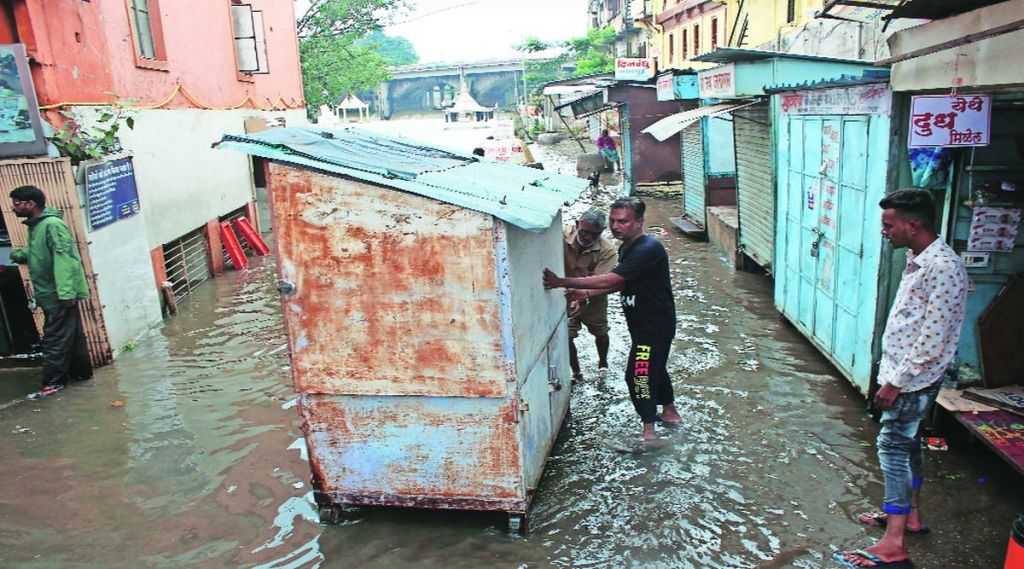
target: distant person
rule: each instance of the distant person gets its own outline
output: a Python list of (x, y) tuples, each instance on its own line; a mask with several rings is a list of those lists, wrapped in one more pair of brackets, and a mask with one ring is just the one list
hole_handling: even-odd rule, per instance
[(928, 531), (920, 513), (920, 495), (923, 482), (923, 457), (920, 438), (920, 424), (928, 414), (947, 370), (954, 360), (965, 312), (968, 279), (962, 260), (936, 233), (934, 227), (935, 205), (929, 192), (921, 189), (903, 189), (882, 198), (882, 233), (896, 249), (908, 247), (907, 263), (885, 327), (878, 377), (879, 389), (873, 401), (882, 412), (881, 429), (877, 439), (877, 452), (884, 476), (885, 496), (881, 512), (863, 514), (858, 518), (861, 523), (886, 528), (883, 539), (867, 549), (836, 553), (836, 560), (850, 567), (869, 567), (890, 564), (909, 567), (908, 553), (904, 546), (904, 533), (921, 534)]
[(484, 148), (478, 147), (477, 147), (472, 150), (472, 154), (479, 157), (483, 157), (485, 156), (485, 152)]
[[(586, 277), (608, 273), (616, 265), (617, 253), (615, 245), (602, 234), (606, 226), (606, 214), (595, 208), (590, 208), (582, 214), (577, 222), (564, 228), (564, 269), (566, 277)], [(608, 298), (606, 294), (587, 291), (583, 299), (570, 302), (569, 337), (570, 364), (574, 381), (581, 381), (583, 377), (580, 368), (577, 351), (574, 341), (584, 325), (595, 338), (599, 369), (608, 369), (609, 331), (607, 314)]]
[(596, 146), (599, 153), (605, 161), (606, 167), (611, 167), (614, 172), (618, 169), (619, 156), (615, 140), (609, 134), (609, 130), (604, 129), (596, 140)]
[(22, 186), (11, 191), (12, 209), (16, 216), (27, 219), (23, 222), (28, 228), (28, 247), (11, 250), (12, 261), (28, 265), (35, 303), (44, 312), (44, 328), (42, 342), (43, 387), (29, 398), (40, 398), (59, 392), (71, 380), (86, 380), (92, 378), (92, 367), (77, 302), (89, 297), (84, 270), (75, 242), (60, 210), (46, 207), (46, 197), (38, 187)]
[[(610, 226), (613, 236), (621, 241), (618, 262), (610, 273), (585, 277), (561, 278), (546, 267), (543, 272), (543, 284), (546, 289), (566, 288), (569, 300), (581, 300), (590, 295), (620, 292), (622, 307), (632, 341), (625, 376), (632, 402), (643, 423), (642, 439), (650, 441), (657, 438), (654, 425), (656, 421), (677, 425), (682, 420), (675, 407), (672, 383), (667, 371), (667, 362), (675, 332), (676, 318), (667, 251), (662, 244), (643, 230), (645, 203), (636, 197), (622, 197), (614, 201), (610, 209)], [(664, 408), (661, 414), (656, 413), (658, 404)]]

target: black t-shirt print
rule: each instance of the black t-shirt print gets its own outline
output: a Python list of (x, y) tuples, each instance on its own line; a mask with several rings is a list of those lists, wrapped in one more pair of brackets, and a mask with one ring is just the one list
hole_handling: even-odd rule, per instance
[(620, 294), (622, 306), (629, 330), (634, 339), (640, 334), (653, 333), (674, 335), (676, 320), (675, 309), (669, 270), (668, 255), (663, 245), (656, 239), (645, 233), (628, 246), (620, 246), (618, 263), (611, 271), (627, 280)]

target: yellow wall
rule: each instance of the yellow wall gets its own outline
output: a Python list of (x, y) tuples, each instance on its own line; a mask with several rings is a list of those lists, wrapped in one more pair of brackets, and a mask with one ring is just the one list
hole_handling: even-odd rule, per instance
[[(706, 12), (700, 16), (677, 23), (670, 21), (663, 25), (655, 25), (652, 31), (652, 45), (659, 45), (658, 69), (705, 68), (715, 65), (689, 61), (693, 57), (712, 50), (712, 19), (717, 19), (718, 31), (718, 46), (738, 47), (739, 28), (730, 45), (729, 39), (739, 6), (739, 0), (729, 0), (716, 3), (725, 5)], [(780, 33), (786, 33), (812, 20), (815, 11), (823, 8), (824, 0), (795, 0), (795, 16), (793, 22), (787, 22), (789, 0), (743, 0), (743, 12), (737, 25), (741, 25), (745, 17), (749, 20), (742, 48), (754, 48), (776, 41)], [(660, 14), (675, 7), (679, 0), (653, 0), (653, 23), (657, 23)], [(694, 53), (694, 25), (700, 28), (700, 53)], [(688, 45), (683, 58), (682, 36), (685, 29)]]

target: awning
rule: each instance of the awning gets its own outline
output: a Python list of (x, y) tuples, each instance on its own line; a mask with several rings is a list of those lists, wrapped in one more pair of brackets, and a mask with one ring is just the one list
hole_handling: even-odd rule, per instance
[(704, 117), (709, 117), (730, 112), (756, 104), (761, 101), (741, 101), (703, 106), (668, 116), (658, 121), (640, 132), (651, 135), (659, 141), (664, 141)]

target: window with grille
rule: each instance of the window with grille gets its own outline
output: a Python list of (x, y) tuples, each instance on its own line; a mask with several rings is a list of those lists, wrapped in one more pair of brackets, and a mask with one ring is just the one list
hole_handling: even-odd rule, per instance
[(205, 228), (199, 228), (184, 235), (178, 239), (163, 245), (163, 252), (164, 262), (167, 278), (171, 283), (175, 299), (180, 300), (188, 296), (200, 285), (211, 278), (208, 241), (206, 235)]
[(711, 41), (710, 46), (712, 51), (718, 47), (718, 18), (711, 18)]
[(673, 34), (669, 34), (668, 39), (668, 59), (669, 65), (675, 64), (675, 39)]
[(681, 37), (682, 53), (682, 60), (685, 61), (689, 59), (688, 48), (688, 41), (687, 30), (683, 29)]
[(788, 0), (787, 5), (787, 23), (791, 23), (795, 21), (796, 17), (796, 0)]
[(693, 46), (694, 56), (698, 56), (701, 54), (700, 47), (700, 25), (698, 24), (693, 26)]

